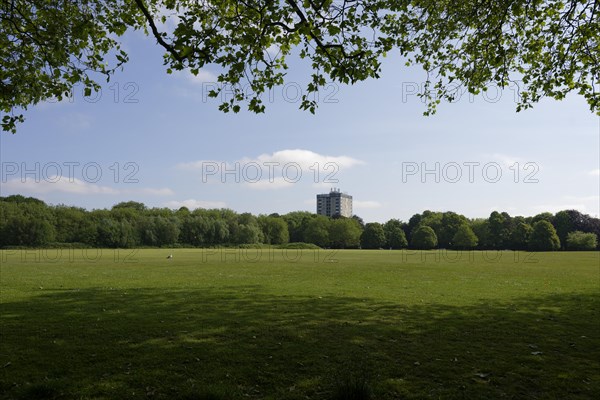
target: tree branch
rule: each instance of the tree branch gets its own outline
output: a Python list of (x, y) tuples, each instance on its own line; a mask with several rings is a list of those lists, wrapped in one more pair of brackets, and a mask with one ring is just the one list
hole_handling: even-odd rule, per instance
[(186, 59), (186, 57), (182, 57), (173, 47), (164, 40), (161, 34), (158, 30), (151, 15), (142, 0), (134, 0), (139, 9), (141, 10), (151, 28), (152, 32), (158, 43), (170, 53), (177, 61), (182, 62)]

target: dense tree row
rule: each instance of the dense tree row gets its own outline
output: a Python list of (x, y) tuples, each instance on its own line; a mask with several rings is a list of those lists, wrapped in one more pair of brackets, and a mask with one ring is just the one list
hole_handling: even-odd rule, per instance
[(89, 210), (61, 205), (51, 207), (38, 199), (16, 196), (0, 197), (0, 246), (43, 246), (73, 243), (95, 247), (124, 248), (140, 246), (164, 247), (169, 246), (188, 246), (203, 247), (254, 244), (282, 245), (291, 242), (306, 242), (322, 247), (342, 248), (391, 249), (411, 248), (418, 249), (448, 248), (455, 249), (505, 249), (547, 251), (552, 250), (592, 250), (598, 247), (597, 238), (600, 234), (600, 220), (573, 210), (561, 211), (555, 214), (544, 213), (531, 217), (512, 217), (506, 213), (492, 212), (488, 219), (469, 219), (453, 212), (436, 212), (428, 211), (412, 216), (407, 223), (393, 218), (385, 223), (364, 223), (361, 218), (329, 218), (304, 211), (291, 212), (281, 216), (277, 214), (255, 216), (248, 213), (239, 214), (229, 209), (198, 209), (191, 211), (185, 207), (175, 210), (164, 208), (147, 208), (144, 204), (131, 201), (118, 204), (109, 209)]
[[(463, 216), (452, 212), (436, 212), (426, 211), (421, 214), (414, 215), (404, 227), (411, 246), (417, 248), (492, 249), (501, 250), (505, 249), (547, 251), (563, 249), (579, 250), (584, 249), (592, 250), (598, 247), (597, 238), (600, 234), (600, 219), (591, 217), (574, 210), (565, 210), (555, 214), (547, 213), (542, 213), (532, 217), (511, 216), (507, 213), (492, 212), (488, 219), (474, 219), (470, 220)], [(432, 229), (425, 231), (421, 227), (428, 227)]]

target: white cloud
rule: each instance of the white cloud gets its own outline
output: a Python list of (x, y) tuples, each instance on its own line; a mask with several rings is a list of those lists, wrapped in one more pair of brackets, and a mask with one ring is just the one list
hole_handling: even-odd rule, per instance
[(260, 180), (256, 182), (245, 182), (245, 186), (252, 189), (261, 190), (269, 190), (287, 188), (292, 186), (295, 184), (291, 181), (287, 180), (282, 177), (276, 177), (271, 180), (267, 179)]
[[(59, 122), (60, 126), (65, 129), (74, 131), (85, 130), (89, 129), (93, 124), (93, 118), (87, 114), (79, 113), (72, 113), (60, 117)], [(95, 94), (96, 96), (100, 96), (99, 94)]]
[(566, 196), (564, 197), (565, 199), (570, 201), (593, 202), (599, 202), (600, 200), (600, 196), (596, 195), (592, 195), (588, 196)]
[(52, 97), (44, 100), (40, 102), (35, 106), (42, 110), (53, 110), (58, 107), (62, 107), (66, 105), (72, 105), (73, 103), (72, 98), (63, 98), (60, 102), (56, 97)]
[(598, 214), (600, 211), (600, 195), (593, 195), (577, 196), (567, 195), (562, 197), (564, 201), (560, 203), (537, 205), (532, 207), (533, 210), (537, 212), (550, 212), (555, 213), (559, 211), (573, 209), (584, 213), (593, 214)]
[(548, 204), (538, 205), (531, 207), (533, 214), (537, 214), (545, 212), (549, 212), (553, 214), (563, 210), (573, 210), (571, 209), (577, 210), (583, 213), (588, 213), (586, 205), (581, 203), (564, 203), (562, 204)]
[(517, 162), (521, 164), (528, 162), (523, 159), (519, 157), (509, 156), (511, 155), (501, 154), (496, 153), (491, 155), (491, 158), (503, 165), (508, 167), (512, 166)]
[(532, 209), (535, 214), (543, 212), (548, 212), (555, 213), (559, 211), (573, 209), (587, 214), (596, 215), (600, 214), (600, 196), (596, 195), (582, 196), (572, 196), (563, 196), (564, 202), (551, 204), (545, 204), (533, 206)]
[(353, 203), (353, 208), (358, 209), (372, 209), (381, 208), (382, 204), (376, 201), (360, 201), (354, 200)]
[[(254, 160), (260, 163), (273, 162), (283, 165), (295, 163), (300, 165), (304, 169), (314, 168), (318, 167), (324, 169), (326, 164), (333, 164), (333, 166), (328, 168), (328, 172), (333, 172), (334, 168), (342, 169), (351, 167), (357, 165), (365, 164), (365, 162), (348, 156), (337, 156), (323, 155), (309, 150), (301, 149), (287, 149), (268, 154), (263, 154), (259, 156)], [(247, 161), (254, 161), (249, 159)]]
[(253, 158), (247, 157), (234, 161), (203, 160), (180, 163), (175, 166), (177, 169), (202, 172), (202, 182), (244, 183), (248, 188), (257, 189), (279, 189), (292, 187), (292, 185), (301, 181), (305, 182), (312, 181), (314, 187), (330, 188), (338, 184), (338, 172), (359, 165), (365, 164), (365, 162), (345, 155), (335, 156), (320, 154), (309, 150), (299, 149), (287, 149), (271, 153), (265, 153)]
[(595, 169), (590, 171), (589, 170), (588, 175), (593, 176), (600, 176), (600, 169)]
[(75, 194), (82, 195), (116, 195), (120, 194), (137, 195), (170, 196), (175, 193), (169, 188), (145, 188), (119, 189), (107, 186), (100, 185), (75, 178), (69, 178), (53, 175), (37, 181), (34, 179), (13, 179), (9, 180), (3, 184), (3, 189), (15, 193), (44, 194), (54, 192)]
[(215, 201), (207, 201), (192, 199), (189, 199), (181, 201), (170, 201), (165, 203), (166, 207), (174, 209), (178, 209), (182, 207), (186, 207), (191, 210), (199, 208), (209, 209), (218, 208), (225, 208), (227, 207), (225, 202)]
[(210, 83), (215, 82), (216, 84), (218, 78), (217, 75), (210, 71), (205, 69), (200, 69), (197, 75), (195, 75), (188, 69), (180, 71), (174, 71), (172, 75), (179, 78), (184, 79), (189, 83), (201, 85), (203, 83)]
[(314, 168), (319, 167), (323, 173), (334, 173), (334, 171), (352, 167), (358, 165), (366, 164), (365, 162), (345, 155), (339, 156), (332, 156), (319, 154), (309, 150), (297, 149), (286, 149), (269, 154), (265, 153), (254, 158), (246, 157), (233, 162), (212, 160), (202, 160), (177, 164), (175, 168), (191, 170), (200, 170), (205, 169), (210, 164), (218, 167), (225, 165), (229, 168), (233, 168), (237, 165), (241, 168), (251, 163), (255, 163), (267, 170), (271, 164), (273, 168), (282, 168), (288, 166), (292, 169), (296, 164), (304, 170), (312, 172), (309, 168)]
[(124, 193), (129, 194), (127, 193), (136, 194), (143, 194), (155, 196), (171, 196), (175, 194), (174, 191), (169, 188), (140, 188), (142, 189), (124, 190), (121, 192)]
[(188, 69), (181, 71), (173, 71), (172, 76), (182, 83), (174, 85), (169, 89), (177, 96), (196, 101), (206, 102), (208, 98), (208, 92), (214, 88), (210, 85), (203, 86), (206, 84), (218, 84), (218, 76), (212, 72), (205, 69), (200, 70), (197, 75), (192, 74)]
[(209, 171), (208, 167), (209, 168), (215, 168), (219, 169), (226, 168), (228, 169), (233, 167), (229, 165), (230, 164), (212, 160), (200, 160), (198, 161), (188, 162), (176, 164), (175, 168), (177, 169), (193, 171)]
[(190, 72), (188, 74), (188, 80), (196, 84), (200, 84), (208, 82), (217, 82), (217, 75), (208, 70), (200, 69), (197, 75), (195, 75)]
[[(521, 170), (523, 170), (526, 164), (535, 164), (538, 171), (543, 169), (537, 161), (535, 160), (509, 155), (498, 153), (492, 154), (485, 154), (483, 158), (488, 160), (483, 162), (489, 162), (494, 161), (506, 168), (516, 168), (515, 163), (518, 163)], [(527, 171), (529, 169), (525, 169)]]
[(65, 179), (55, 176), (51, 176), (37, 182), (33, 179), (12, 179), (3, 184), (5, 190), (21, 193), (43, 194), (53, 192), (59, 192), (85, 195), (96, 194), (118, 194), (119, 191), (110, 187), (97, 185), (93, 183), (89, 183), (75, 178), (70, 179)]
[(281, 53), (280, 47), (274, 44), (273, 44), (270, 46), (265, 50), (268, 55), (273, 59), (274, 59), (280, 56), (280, 51)]
[[(177, 26), (177, 18), (175, 18), (176, 12), (170, 10), (163, 6), (160, 6), (156, 12), (154, 20), (156, 24), (158, 24), (160, 31), (165, 32), (171, 35)], [(165, 17), (165, 23), (162, 22), (163, 17)]]
[(318, 182), (312, 184), (312, 187), (317, 189), (326, 190), (327, 192), (338, 184), (339, 182), (332, 183), (324, 182)]

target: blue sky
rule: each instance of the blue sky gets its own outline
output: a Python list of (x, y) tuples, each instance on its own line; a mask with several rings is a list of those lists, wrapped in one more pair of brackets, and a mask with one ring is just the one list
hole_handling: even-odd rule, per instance
[(30, 108), (16, 135), (1, 133), (2, 196), (18, 193), (43, 199), (49, 203), (74, 205), (90, 209), (109, 207), (120, 201), (137, 200), (153, 207), (227, 207), (240, 212), (265, 213), (315, 209), (315, 195), (336, 187), (354, 196), (354, 212), (367, 221), (406, 220), (422, 210), (455, 211), (470, 217), (487, 217), (492, 210), (506, 211), (512, 215), (534, 215), (540, 212), (574, 208), (594, 216), (600, 215), (600, 122), (581, 97), (570, 95), (564, 101), (544, 100), (533, 109), (516, 114), (513, 88), (500, 92), (491, 87), (487, 96), (463, 96), (452, 104), (442, 103), (436, 116), (424, 117), (425, 105), (413, 93), (426, 77), (418, 68), (405, 68), (401, 59), (391, 57), (384, 62), (382, 78), (351, 86), (329, 85), (321, 95), (316, 116), (298, 109), (297, 92), (310, 73), (303, 61), (293, 61), (287, 86), (275, 90), (267, 102), (267, 114), (257, 115), (244, 111), (237, 114), (224, 114), (217, 110), (219, 101), (205, 98), (218, 70), (207, 68), (196, 77), (183, 73), (167, 75), (162, 64), (162, 52), (153, 40), (136, 33), (127, 35), (124, 44), (131, 57), (123, 72), (118, 72), (95, 100), (84, 99), (81, 87), (76, 89), (72, 101), (43, 103)]

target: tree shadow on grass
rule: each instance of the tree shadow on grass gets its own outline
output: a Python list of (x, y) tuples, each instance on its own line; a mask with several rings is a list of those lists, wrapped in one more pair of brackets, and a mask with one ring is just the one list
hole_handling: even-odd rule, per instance
[(214, 398), (291, 400), (296, 399), (331, 399), (337, 381), (351, 374), (368, 381), (376, 399), (446, 398), (451, 399), (533, 398), (540, 399), (587, 399), (600, 392), (599, 294), (568, 294), (515, 300), (510, 303), (489, 303), (458, 307), (434, 304), (407, 306), (364, 298), (276, 296), (262, 291), (260, 286), (238, 286), (206, 290), (100, 289), (53, 291), (23, 302), (1, 304), (0, 398), (121, 399), (188, 399)]

